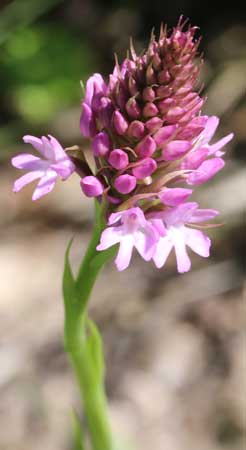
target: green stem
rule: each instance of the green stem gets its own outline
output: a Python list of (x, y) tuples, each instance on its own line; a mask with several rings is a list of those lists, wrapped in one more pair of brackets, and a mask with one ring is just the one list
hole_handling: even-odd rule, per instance
[[(87, 348), (88, 336), (88, 331), (86, 328), (86, 309), (90, 295), (101, 267), (114, 256), (116, 248), (112, 248), (107, 251), (101, 252), (97, 252), (96, 247), (99, 241), (100, 235), (105, 225), (102, 219), (102, 208), (97, 203), (96, 210), (96, 218), (91, 240), (83, 261), (79, 269), (77, 277), (74, 281), (74, 293), (75, 301), (65, 305), (65, 345), (66, 349), (69, 354), (79, 386), (81, 398), (83, 404), (93, 450), (114, 450), (112, 435), (108, 418), (107, 403), (104, 385), (104, 377), (103, 370), (99, 377), (96, 374), (95, 362)], [(101, 353), (100, 357), (103, 361), (103, 356)]]

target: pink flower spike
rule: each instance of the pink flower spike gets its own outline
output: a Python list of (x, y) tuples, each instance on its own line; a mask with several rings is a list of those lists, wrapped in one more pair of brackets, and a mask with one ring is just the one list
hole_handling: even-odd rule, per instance
[(83, 178), (82, 178), (80, 182), (80, 185), (83, 192), (87, 197), (95, 197), (100, 196), (103, 192), (104, 189), (102, 183), (94, 176), (87, 176)]
[(118, 192), (122, 194), (127, 194), (131, 192), (135, 189), (136, 185), (137, 182), (135, 177), (131, 175), (126, 174), (118, 176), (115, 180), (114, 185)]
[(171, 206), (177, 206), (182, 203), (186, 201), (188, 197), (192, 194), (192, 190), (191, 189), (181, 188), (166, 188), (161, 192), (159, 193), (159, 197), (162, 202), (166, 205)]
[(111, 150), (108, 160), (112, 167), (118, 170), (121, 170), (127, 167), (129, 163), (129, 159), (127, 153), (120, 149), (114, 149), (112, 152)]
[(24, 142), (29, 143), (40, 153), (43, 158), (40, 158), (30, 154), (24, 153), (12, 158), (11, 162), (14, 167), (30, 171), (15, 181), (13, 189), (14, 192), (18, 192), (26, 185), (39, 178), (41, 178), (33, 194), (32, 199), (34, 201), (49, 193), (54, 187), (57, 177), (59, 176), (64, 180), (68, 178), (75, 170), (75, 166), (66, 153), (58, 141), (53, 137), (49, 135), (49, 138), (43, 137), (40, 139), (36, 137), (27, 135), (23, 137)]
[(221, 158), (213, 158), (205, 161), (199, 166), (197, 170), (191, 173), (187, 176), (187, 184), (192, 185), (199, 185), (205, 183), (224, 167), (225, 163)]
[(102, 157), (106, 156), (110, 149), (110, 140), (108, 134), (104, 131), (100, 131), (94, 138), (92, 144), (93, 151), (95, 156), (102, 156)]
[(132, 208), (118, 213), (112, 214), (109, 219), (109, 225), (115, 224), (115, 226), (110, 226), (103, 231), (101, 236), (100, 243), (97, 247), (97, 251), (102, 251), (118, 243), (120, 244), (118, 253), (115, 262), (116, 266), (119, 271), (126, 269), (129, 266), (134, 246), (144, 260), (148, 261), (153, 257), (156, 247), (156, 243), (159, 235), (155, 227), (150, 222), (146, 220), (141, 209), (137, 207), (138, 208)]
[(137, 166), (132, 169), (132, 172), (134, 176), (138, 179), (143, 179), (151, 175), (156, 169), (157, 168), (157, 164), (155, 160), (151, 158), (147, 158), (143, 160)]

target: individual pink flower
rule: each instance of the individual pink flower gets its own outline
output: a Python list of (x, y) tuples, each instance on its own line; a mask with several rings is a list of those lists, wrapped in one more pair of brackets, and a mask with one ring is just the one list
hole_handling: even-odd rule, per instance
[(106, 85), (101, 75), (96, 73), (89, 78), (86, 84), (85, 92), (85, 96), (84, 100), (82, 104), (82, 112), (80, 120), (80, 127), (82, 134), (86, 137), (90, 137), (90, 138), (94, 137), (97, 131), (96, 121), (95, 110), (100, 109), (100, 103), (103, 96), (106, 92)]
[(150, 222), (146, 220), (143, 211), (138, 207), (111, 214), (108, 221), (109, 227), (102, 232), (100, 243), (97, 247), (97, 251), (102, 251), (118, 243), (120, 244), (118, 253), (115, 262), (117, 268), (120, 272), (128, 267), (132, 256), (133, 248), (135, 247), (144, 260), (149, 261), (153, 257), (156, 247), (156, 243), (159, 237), (159, 234), (157, 230)]
[(233, 133), (229, 134), (213, 144), (209, 143), (213, 137), (219, 124), (219, 118), (215, 116), (212, 116), (207, 119), (205, 127), (196, 140), (191, 150), (184, 158), (181, 164), (181, 169), (186, 170), (192, 170), (192, 172), (187, 175), (187, 184), (192, 185), (198, 185), (206, 182), (211, 178), (219, 171), (223, 168), (225, 163), (221, 157), (225, 153), (220, 150), (233, 138)]
[(49, 138), (43, 136), (41, 139), (33, 136), (25, 135), (23, 139), (25, 143), (29, 143), (41, 154), (42, 158), (33, 155), (28, 153), (23, 153), (15, 157), (13, 157), (11, 161), (13, 166), (19, 169), (27, 170), (27, 173), (16, 180), (14, 184), (13, 191), (16, 192), (20, 191), (24, 186), (35, 180), (40, 178), (36, 188), (33, 193), (32, 200), (37, 200), (51, 191), (54, 187), (57, 177), (59, 177), (63, 180), (67, 179), (75, 170), (75, 166), (66, 153), (58, 141), (49, 134)]
[(189, 226), (212, 219), (219, 213), (215, 210), (209, 209), (199, 209), (197, 203), (193, 202), (187, 202), (176, 207), (159, 212), (153, 213), (151, 216), (151, 220), (160, 230), (160, 219), (166, 231), (166, 235), (160, 237), (157, 244), (156, 250), (153, 256), (153, 260), (157, 268), (161, 268), (165, 263), (173, 248), (175, 251), (177, 263), (177, 269), (179, 273), (183, 273), (189, 271), (191, 266), (191, 262), (187, 252), (186, 246), (190, 247), (194, 252), (203, 257), (209, 257), (211, 241), (204, 233)]

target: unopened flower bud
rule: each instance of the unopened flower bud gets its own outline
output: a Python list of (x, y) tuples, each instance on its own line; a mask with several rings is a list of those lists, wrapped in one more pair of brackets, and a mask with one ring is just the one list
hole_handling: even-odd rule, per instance
[(135, 98), (131, 98), (127, 101), (126, 106), (126, 110), (128, 114), (131, 118), (137, 119), (140, 115), (140, 109), (138, 104)]
[(106, 156), (110, 149), (110, 140), (108, 134), (104, 131), (102, 131), (95, 136), (92, 142), (92, 146), (93, 150), (95, 156), (102, 156), (102, 157)]
[(157, 145), (157, 146), (161, 146), (165, 141), (171, 137), (176, 130), (177, 129), (177, 125), (169, 125), (161, 128), (155, 133), (153, 137)]
[(114, 185), (118, 192), (122, 194), (127, 194), (131, 192), (135, 189), (136, 185), (137, 182), (135, 177), (131, 175), (126, 174), (118, 176), (115, 180)]
[(163, 120), (158, 117), (154, 117), (150, 119), (145, 123), (145, 125), (147, 129), (150, 133), (154, 133), (159, 130), (162, 126), (163, 122)]
[(146, 104), (143, 109), (143, 116), (147, 118), (150, 117), (156, 116), (159, 112), (157, 107), (154, 103), (150, 102)]
[(132, 172), (134, 176), (138, 179), (143, 179), (150, 176), (156, 169), (157, 168), (157, 164), (155, 160), (151, 158), (146, 158), (145, 160), (141, 160), (143, 161), (138, 165), (132, 169)]
[(103, 192), (104, 189), (102, 183), (94, 176), (87, 176), (83, 178), (82, 178), (80, 182), (81, 187), (84, 194), (88, 197), (95, 197), (100, 196)]
[(151, 87), (150, 86), (146, 87), (143, 91), (143, 100), (146, 101), (153, 102), (151, 101), (155, 100), (156, 95), (154, 89)]
[(129, 126), (127, 133), (129, 137), (134, 137), (132, 138), (140, 139), (144, 136), (145, 130), (145, 128), (144, 123), (136, 120), (134, 120)]
[(111, 150), (108, 160), (112, 167), (118, 170), (121, 170), (128, 166), (129, 162), (129, 159), (127, 153), (120, 149), (114, 149), (112, 152)]
[(90, 107), (84, 102), (83, 101), (82, 108), (82, 112), (80, 120), (80, 129), (83, 136), (89, 138), (93, 137), (96, 133), (96, 124), (94, 115)]
[(122, 114), (118, 111), (115, 111), (113, 115), (113, 121), (114, 127), (116, 131), (119, 135), (123, 135), (126, 131), (128, 127), (128, 124), (126, 120)]
[(135, 148), (136, 153), (141, 157), (148, 157), (152, 155), (155, 152), (156, 148), (156, 143), (154, 139), (150, 136), (148, 135), (139, 143), (138, 144)]

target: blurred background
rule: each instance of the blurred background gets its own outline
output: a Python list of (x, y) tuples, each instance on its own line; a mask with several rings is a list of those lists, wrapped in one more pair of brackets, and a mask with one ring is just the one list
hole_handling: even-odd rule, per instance
[(81, 137), (79, 129), (81, 90), (79, 82), (95, 71), (107, 74), (112, 70), (114, 51), (123, 59), (131, 34), (138, 50), (146, 46), (152, 27), (158, 29), (162, 20), (174, 27), (181, 13), (200, 27), (205, 61), (201, 77), (206, 86), (204, 92), (208, 97), (204, 112), (221, 116), (221, 124), (217, 137), (233, 131), (236, 138), (227, 146), (227, 167), (206, 186), (200, 188), (197, 197), (204, 207), (219, 208), (224, 227), (210, 231), (213, 241), (212, 257), (207, 261), (192, 255), (193, 270), (185, 275), (177, 275), (174, 258), (170, 258), (164, 269), (159, 271), (136, 256), (130, 269), (119, 274), (112, 264), (106, 267), (96, 285), (91, 303), (91, 314), (103, 332), (107, 358), (107, 388), (114, 431), (134, 450), (241, 450), (245, 448), (246, 382), (245, 306), (242, 289), (245, 255), (243, 248), (245, 229), (244, 215), (245, 191), (246, 112), (243, 97), (246, 75), (245, 43), (246, 39), (244, 2), (223, 2), (212, 0), (203, 3), (193, 0), (117, 0), (20, 0), (0, 1), (0, 198), (0, 323), (0, 450), (71, 450), (71, 407), (79, 405), (78, 395), (62, 344), (63, 315), (61, 297), (61, 277), (64, 251), (71, 236), (75, 236), (72, 252), (73, 267), (78, 264), (88, 242), (93, 218), (92, 203), (82, 196), (76, 176), (65, 183), (59, 183), (50, 195), (36, 203), (31, 202), (32, 185), (16, 195), (11, 192), (13, 180), (19, 175), (9, 164), (10, 157), (26, 148), (22, 143), (23, 134), (45, 135), (51, 133), (65, 145), (89, 145)]

